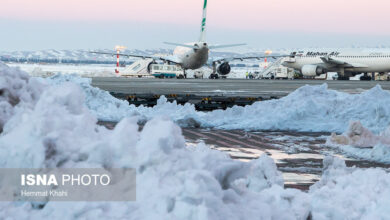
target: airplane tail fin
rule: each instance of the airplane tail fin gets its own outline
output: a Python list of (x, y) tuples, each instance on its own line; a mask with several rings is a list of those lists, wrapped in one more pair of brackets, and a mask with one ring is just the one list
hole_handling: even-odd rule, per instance
[(204, 0), (203, 11), (201, 26), (201, 30), (200, 35), (199, 42), (205, 42), (206, 40), (206, 25), (207, 9), (207, 0)]

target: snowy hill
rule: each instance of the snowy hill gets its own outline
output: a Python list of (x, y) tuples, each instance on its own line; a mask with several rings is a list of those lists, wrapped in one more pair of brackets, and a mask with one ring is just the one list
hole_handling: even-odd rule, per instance
[[(59, 63), (111, 63), (116, 62), (115, 58), (110, 55), (103, 55), (90, 53), (89, 51), (97, 51), (101, 52), (114, 53), (114, 51), (109, 49), (97, 50), (61, 50), (49, 49), (51, 50), (28, 51), (24, 51), (4, 52), (0, 51), (0, 60), (7, 62), (36, 62)], [(255, 49), (250, 50), (246, 49), (230, 49), (230, 52), (225, 52), (213, 51), (210, 53), (210, 57), (216, 57), (220, 58), (227, 57), (242, 56), (242, 55), (246, 56), (263, 55), (260, 49), (255, 50)], [(142, 50), (133, 49), (121, 51), (126, 54), (149, 55), (167, 55), (172, 54), (173, 50), (169, 49), (164, 49)], [(123, 61), (132, 63), (136, 58), (123, 59)]]

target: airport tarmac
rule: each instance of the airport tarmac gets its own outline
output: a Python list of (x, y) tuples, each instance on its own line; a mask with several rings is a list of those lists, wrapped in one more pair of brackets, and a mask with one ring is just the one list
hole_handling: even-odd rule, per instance
[[(274, 160), (278, 168), (282, 173), (284, 178), (285, 187), (290, 188), (295, 188), (303, 190), (308, 190), (310, 186), (319, 180), (322, 174), (323, 160), (326, 155), (333, 155), (344, 159), (349, 167), (354, 166), (362, 168), (379, 167), (389, 169), (390, 165), (381, 163), (377, 163), (350, 157), (344, 155), (336, 149), (326, 146), (326, 140), (330, 133), (311, 132), (265, 131), (251, 132), (240, 130), (224, 130), (196, 128), (181, 128), (188, 147), (195, 147), (201, 142), (206, 143), (210, 148), (225, 152), (233, 159), (249, 162), (260, 157), (262, 154), (266, 154)], [(98, 123), (105, 126), (109, 129), (114, 129), (116, 122), (100, 122)]]
[(224, 96), (235, 97), (239, 96), (248, 97), (273, 96), (278, 97), (286, 96), (293, 91), (305, 85), (319, 85), (327, 83), (329, 88), (350, 93), (358, 93), (372, 88), (378, 84), (385, 90), (390, 90), (390, 81), (336, 81), (314, 80), (257, 80), (235, 79), (221, 79), (217, 80), (203, 79), (166, 79), (144, 78), (105, 77), (98, 78), (92, 78), (92, 85), (101, 89), (111, 92), (130, 94), (156, 94), (160, 95), (175, 94), (186, 94), (202, 96)]

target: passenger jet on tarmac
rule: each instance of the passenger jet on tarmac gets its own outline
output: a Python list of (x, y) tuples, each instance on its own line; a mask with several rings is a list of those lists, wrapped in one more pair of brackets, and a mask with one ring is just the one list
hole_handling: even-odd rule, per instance
[[(204, 0), (203, 11), (199, 41), (194, 43), (188, 43), (184, 44), (164, 42), (165, 44), (177, 46), (174, 50), (173, 55), (167, 56), (148, 56), (133, 54), (123, 54), (119, 53), (120, 56), (133, 57), (137, 57), (145, 59), (153, 59), (152, 63), (156, 60), (160, 60), (167, 63), (172, 63), (180, 66), (184, 71), (184, 77), (186, 69), (192, 69), (192, 70), (200, 68), (208, 63), (210, 49), (224, 48), (229, 47), (241, 46), (246, 44), (215, 45), (209, 45), (206, 41), (205, 35), (206, 31), (207, 0)], [(210, 62), (213, 68), (213, 72), (210, 78), (218, 78), (218, 74), (225, 76), (230, 73), (231, 68), (229, 62), (234, 60), (255, 59), (259, 59), (267, 57), (265, 56), (258, 56), (254, 57), (236, 57), (217, 59)], [(100, 52), (93, 52), (91, 53), (104, 54), (117, 55), (119, 54)], [(277, 56), (270, 56), (273, 57), (279, 57)]]
[(292, 68), (301, 72), (304, 77), (313, 77), (330, 72), (338, 72), (338, 80), (347, 80), (352, 76), (363, 73), (364, 73), (360, 80), (371, 80), (371, 77), (366, 74), (378, 72), (382, 74), (390, 72), (390, 49), (331, 49), (315, 50), (311, 49), (309, 50), (304, 50), (291, 53), (290, 57), (287, 57), (283, 59), (282, 65)]

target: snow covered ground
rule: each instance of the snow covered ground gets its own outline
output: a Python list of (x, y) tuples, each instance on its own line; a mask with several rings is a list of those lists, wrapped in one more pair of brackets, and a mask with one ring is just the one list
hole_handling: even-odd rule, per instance
[[(29, 77), (25, 72), (0, 64), (0, 117), (2, 132), (0, 136), (0, 167), (134, 167), (137, 172), (137, 200), (133, 202), (99, 202), (48, 202), (39, 207), (30, 202), (0, 202), (0, 217), (4, 219), (227, 219), (308, 219), (309, 215), (315, 219), (390, 219), (390, 186), (390, 174), (385, 169), (367, 169), (347, 168), (342, 160), (328, 156), (324, 161), (324, 173), (320, 181), (311, 187), (309, 192), (283, 188), (283, 179), (272, 159), (265, 155), (256, 160), (246, 163), (230, 159), (226, 154), (213, 150), (202, 144), (192, 147), (186, 145), (180, 129), (172, 120), (188, 124), (191, 118), (201, 125), (228, 128), (252, 125), (251, 128), (267, 128), (273, 123), (280, 128), (319, 130), (337, 130), (345, 128), (346, 115), (360, 119), (365, 126), (375, 131), (388, 125), (388, 93), (378, 87), (359, 95), (350, 95), (329, 90), (325, 86), (313, 87), (303, 87), (284, 99), (256, 104), (245, 108), (234, 108), (224, 112), (196, 113), (191, 105), (179, 106), (161, 99), (155, 108), (140, 108), (130, 107), (124, 102), (115, 100), (106, 93), (90, 87), (88, 80), (77, 78), (77, 84), (66, 81), (65, 77), (56, 77), (51, 81)], [(98, 118), (105, 114), (119, 113), (119, 123), (112, 131), (96, 124)], [(258, 114), (271, 109), (280, 110), (287, 116), (278, 116), (274, 120)], [(148, 120), (141, 132), (136, 122), (140, 119)], [(238, 123), (248, 113), (257, 113), (251, 119)], [(376, 96), (375, 103), (365, 99)], [(232, 127), (226, 124), (231, 119)], [(210, 124), (215, 118), (216, 124)]]
[(42, 64), (34, 63), (36, 64), (26, 63), (10, 63), (9, 66), (14, 67), (18, 67), (22, 70), (28, 73), (32, 76), (43, 77), (50, 76), (58, 74), (75, 74), (79, 75), (83, 77), (106, 77), (115, 76), (115, 64), (79, 64), (81, 65), (73, 64)]

